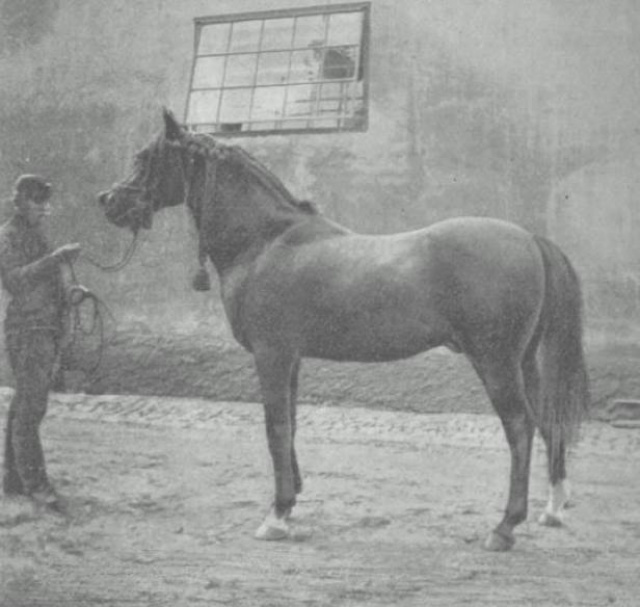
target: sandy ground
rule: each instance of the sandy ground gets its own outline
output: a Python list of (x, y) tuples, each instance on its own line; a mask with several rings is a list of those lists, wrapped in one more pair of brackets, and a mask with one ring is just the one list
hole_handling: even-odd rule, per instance
[[(43, 431), (51, 476), (69, 501), (66, 516), (37, 512), (21, 500), (0, 501), (0, 604), (4, 607), (29, 607), (233, 605), (271, 607), (298, 606), (556, 606), (561, 605), (634, 607), (640, 603), (640, 431), (593, 421), (587, 424), (571, 465), (575, 504), (563, 529), (541, 528), (535, 521), (546, 498), (543, 450), (536, 444), (532, 481), (530, 521), (519, 527), (515, 549), (507, 554), (487, 553), (480, 547), (486, 533), (499, 520), (506, 494), (508, 456), (497, 418), (489, 415), (449, 414), (420, 415), (416, 413), (302, 405), (298, 448), (306, 483), (294, 520), (294, 538), (282, 543), (262, 543), (251, 538), (271, 499), (272, 481), (259, 405), (155, 397), (55, 395)], [(11, 390), (0, 388), (0, 413), (4, 414)]]

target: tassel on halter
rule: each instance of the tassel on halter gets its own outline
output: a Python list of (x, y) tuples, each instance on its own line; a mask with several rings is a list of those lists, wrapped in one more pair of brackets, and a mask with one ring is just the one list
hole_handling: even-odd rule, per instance
[(211, 290), (211, 282), (209, 274), (206, 268), (206, 260), (207, 256), (206, 251), (202, 245), (202, 240), (200, 237), (199, 244), (199, 250), (198, 259), (200, 266), (196, 272), (192, 280), (192, 288), (196, 291), (202, 292)]

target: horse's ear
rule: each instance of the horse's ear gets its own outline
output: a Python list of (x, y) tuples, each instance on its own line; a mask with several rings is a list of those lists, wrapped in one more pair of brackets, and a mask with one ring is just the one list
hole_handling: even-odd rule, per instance
[(166, 139), (171, 140), (177, 140), (181, 138), (183, 134), (183, 130), (172, 112), (166, 108), (163, 108), (163, 116), (165, 124), (165, 135)]

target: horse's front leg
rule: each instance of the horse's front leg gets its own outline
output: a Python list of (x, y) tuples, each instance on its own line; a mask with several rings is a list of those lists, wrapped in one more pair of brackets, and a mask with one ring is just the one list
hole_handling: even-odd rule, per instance
[(286, 539), (289, 535), (289, 526), (287, 520), (296, 501), (296, 491), (297, 487), (293, 455), (293, 434), (291, 410), (291, 380), (297, 361), (293, 355), (271, 348), (254, 349), (254, 355), (263, 398), (268, 445), (273, 464), (275, 481), (275, 500), (272, 508), (255, 535), (257, 539), (270, 540)]

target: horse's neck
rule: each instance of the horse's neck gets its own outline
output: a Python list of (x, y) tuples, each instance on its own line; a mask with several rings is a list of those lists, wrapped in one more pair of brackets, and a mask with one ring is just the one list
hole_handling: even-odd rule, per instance
[(244, 182), (231, 189), (221, 186), (217, 188), (215, 200), (205, 200), (200, 220), (200, 237), (211, 259), (219, 273), (222, 274), (235, 264), (255, 257), (276, 238), (294, 224), (303, 219), (302, 214), (289, 207), (287, 201), (274, 199), (273, 194), (260, 186), (257, 182)]

